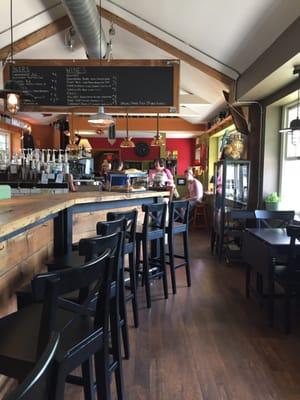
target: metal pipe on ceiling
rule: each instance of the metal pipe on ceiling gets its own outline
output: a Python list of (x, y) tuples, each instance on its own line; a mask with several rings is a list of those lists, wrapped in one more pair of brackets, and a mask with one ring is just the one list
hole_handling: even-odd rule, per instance
[[(65, 8), (74, 28), (86, 50), (87, 57), (91, 59), (96, 59), (105, 58), (107, 51), (107, 44), (104, 32), (101, 23), (100, 18), (96, 4), (94, 0), (62, 0), (62, 3)], [(101, 41), (101, 47), (99, 46)]]

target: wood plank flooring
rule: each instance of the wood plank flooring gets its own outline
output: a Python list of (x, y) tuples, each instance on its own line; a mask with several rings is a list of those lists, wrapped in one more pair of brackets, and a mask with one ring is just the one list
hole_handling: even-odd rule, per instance
[[(192, 232), (191, 236), (192, 280), (192, 288), (186, 288), (184, 270), (177, 271), (178, 281), (178, 292), (176, 296), (171, 295), (167, 301), (163, 299), (161, 282), (156, 283), (151, 287), (155, 300), (150, 311), (145, 308), (144, 292), (140, 287), (140, 329), (130, 328), (132, 355), (131, 359), (123, 363), (127, 395), (128, 400), (300, 400), (300, 344), (299, 327), (294, 327), (292, 335), (286, 336), (278, 326), (272, 329), (267, 326), (264, 313), (254, 300), (246, 300), (244, 296), (244, 267), (237, 265), (229, 266), (218, 262), (215, 257), (210, 257), (208, 235)], [(83, 398), (78, 390), (68, 386), (66, 399), (78, 400)]]
[[(167, 301), (163, 299), (162, 283), (158, 281), (151, 286), (154, 300), (150, 311), (146, 309), (144, 291), (140, 287), (140, 329), (130, 328), (131, 352), (131, 360), (123, 362), (127, 396), (127, 400), (300, 400), (300, 342), (299, 327), (294, 327), (292, 335), (286, 336), (278, 325), (272, 329), (267, 326), (264, 312), (254, 300), (246, 300), (244, 294), (244, 268), (239, 265), (226, 265), (218, 262), (216, 258), (210, 256), (208, 235), (192, 232), (191, 236), (192, 280), (192, 288), (186, 287), (184, 270), (177, 271), (178, 283), (178, 293), (174, 297), (169, 286), (170, 297)], [(67, 386), (66, 399), (78, 400), (83, 399), (80, 389)], [(132, 325), (132, 316), (130, 311), (129, 319)]]

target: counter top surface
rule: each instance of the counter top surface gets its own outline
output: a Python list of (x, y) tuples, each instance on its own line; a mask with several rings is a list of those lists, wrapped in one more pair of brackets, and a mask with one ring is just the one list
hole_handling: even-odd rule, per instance
[(0, 238), (34, 223), (50, 215), (77, 204), (126, 200), (153, 197), (164, 197), (169, 196), (169, 192), (144, 191), (144, 192), (125, 193), (109, 192), (85, 192), (75, 193), (53, 194), (47, 194), (26, 196), (18, 197), (6, 200), (0, 200)]

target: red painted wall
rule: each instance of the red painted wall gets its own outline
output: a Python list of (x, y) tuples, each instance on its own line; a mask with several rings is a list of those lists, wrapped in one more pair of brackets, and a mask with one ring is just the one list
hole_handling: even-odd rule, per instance
[(192, 139), (167, 139), (166, 144), (166, 150), (169, 151), (177, 150), (178, 154), (177, 158), (178, 160), (178, 175), (183, 175), (185, 170), (190, 166), (194, 164), (193, 163), (195, 156), (195, 139), (190, 138)]
[[(181, 175), (184, 173), (184, 170), (191, 166), (194, 159), (195, 149), (195, 139), (166, 139), (166, 150), (169, 151), (178, 150), (178, 174)], [(134, 149), (130, 148), (120, 148), (120, 144), (123, 139), (117, 139), (114, 145), (109, 144), (106, 138), (89, 138), (89, 142), (94, 149), (108, 150), (113, 150), (120, 149), (120, 158), (123, 160), (153, 160), (159, 157), (159, 147), (150, 147), (150, 153), (145, 157), (140, 157), (135, 154)], [(145, 142), (150, 145), (152, 138), (134, 138), (134, 143), (141, 142)]]

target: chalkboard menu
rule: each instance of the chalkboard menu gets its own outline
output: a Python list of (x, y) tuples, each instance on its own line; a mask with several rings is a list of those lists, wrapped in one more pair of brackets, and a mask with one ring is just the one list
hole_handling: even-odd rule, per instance
[(172, 107), (174, 103), (174, 65), (152, 66), (120, 66), (60, 65), (25, 65), (21, 63), (9, 67), (9, 78), (19, 83), (25, 92), (29, 93), (36, 97), (34, 101), (26, 101), (25, 105), (52, 106), (97, 106), (101, 105), (127, 107), (167, 106)]

